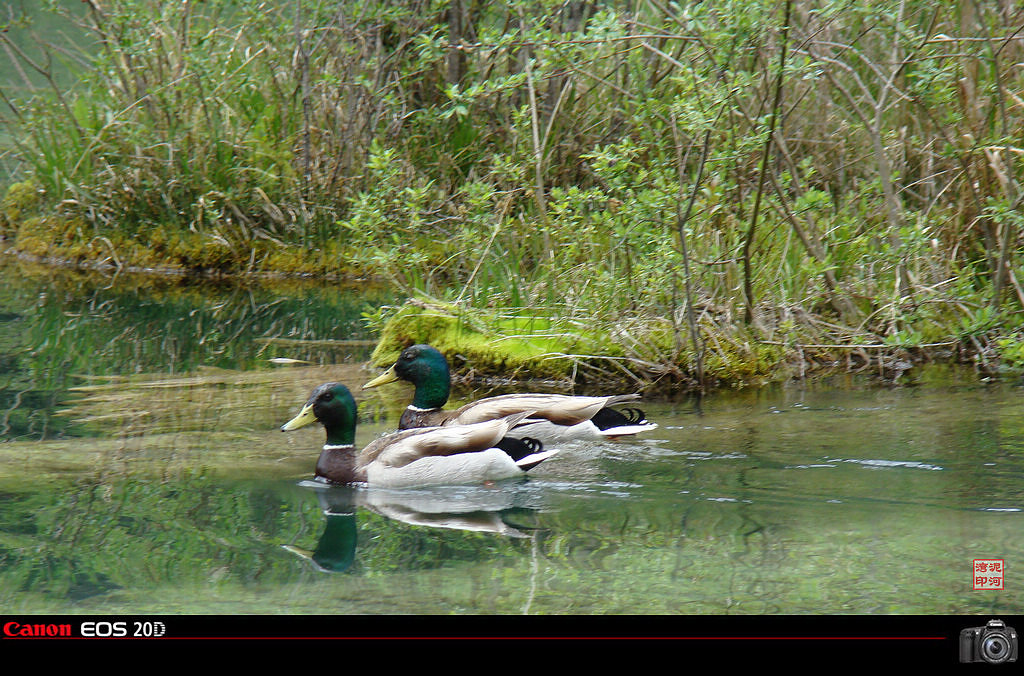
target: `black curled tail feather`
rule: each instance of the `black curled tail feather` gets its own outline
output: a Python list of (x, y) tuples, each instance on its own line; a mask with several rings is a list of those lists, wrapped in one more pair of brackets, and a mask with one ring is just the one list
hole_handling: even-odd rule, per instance
[(617, 427), (642, 424), (647, 422), (646, 416), (642, 410), (638, 408), (627, 408), (618, 409), (604, 408), (600, 410), (591, 418), (591, 422), (601, 430), (605, 430)]
[(543, 451), (543, 445), (539, 440), (529, 437), (518, 438), (510, 437), (506, 437), (494, 445), (509, 455), (513, 460), (517, 462), (530, 455)]

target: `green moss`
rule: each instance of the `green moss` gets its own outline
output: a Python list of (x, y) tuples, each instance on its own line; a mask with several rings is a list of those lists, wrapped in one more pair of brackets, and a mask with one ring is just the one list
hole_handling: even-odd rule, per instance
[[(531, 334), (522, 330), (530, 326), (530, 320), (523, 318), (489, 316), (480, 310), (467, 310), (456, 306), (437, 303), (426, 304), (410, 302), (388, 321), (381, 333), (381, 338), (371, 358), (374, 363), (381, 366), (391, 365), (404, 347), (418, 343), (430, 344), (445, 353), (456, 372), (464, 365), (474, 372), (517, 379), (566, 378), (571, 372), (573, 360), (558, 355), (571, 354), (580, 342), (572, 337), (554, 338), (548, 333)], [(533, 323), (534, 328), (545, 329), (548, 322)]]
[(16, 229), (14, 240), (18, 249), (30, 254), (42, 256), (50, 254), (54, 246), (64, 239), (64, 228), (58, 226), (54, 219), (42, 217), (31, 217), (19, 220), (14, 224)]
[(747, 386), (764, 384), (774, 378), (779, 369), (780, 362), (784, 360), (785, 350), (779, 346), (753, 341), (743, 344), (732, 342), (719, 342), (715, 349), (709, 350), (705, 366), (705, 372), (713, 381), (734, 386)]
[[(630, 387), (663, 379), (663, 386), (676, 377), (690, 379), (695, 371), (696, 356), (685, 346), (676, 354), (674, 335), (658, 317), (631, 326), (631, 339), (647, 347), (650, 353), (641, 361), (622, 358), (631, 352), (616, 341), (613, 332), (595, 327), (586, 335), (561, 331), (557, 320), (533, 316), (499, 315), (437, 302), (410, 301), (384, 324), (380, 340), (371, 358), (376, 365), (384, 367), (394, 362), (402, 348), (415, 343), (428, 343), (445, 353), (455, 371), (520, 380), (545, 379), (586, 381), (606, 387)], [(737, 387), (762, 384), (775, 378), (785, 354), (785, 348), (736, 335), (728, 337), (720, 335), (713, 339), (704, 359), (704, 371), (708, 382)]]
[(42, 191), (33, 181), (24, 181), (10, 185), (0, 203), (0, 232), (5, 235), (13, 233), (21, 222), (30, 214), (34, 213), (39, 207), (42, 197)]

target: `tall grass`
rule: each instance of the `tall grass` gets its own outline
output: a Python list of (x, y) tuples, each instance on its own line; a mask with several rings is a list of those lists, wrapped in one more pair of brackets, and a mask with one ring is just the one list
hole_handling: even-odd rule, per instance
[(757, 345), (869, 350), (955, 343), (987, 358), (997, 338), (1014, 344), (1024, 292), (1020, 278), (1022, 85), (1023, 9), (1007, 4), (840, 0), (702, 3), (471, 2), (414, 0), (357, 4), (313, 2), (160, 3), (153, 0), (113, 0), (89, 5), (83, 24), (98, 46), (75, 88), (3, 99), (24, 175), (46, 194), (37, 218), (8, 219), (16, 247), (95, 258), (114, 249), (119, 263), (160, 263), (230, 270), (384, 275), (405, 290), (507, 315), (531, 313), (556, 318), (560, 331), (598, 331), (637, 362), (668, 363), (684, 378), (701, 360), (727, 362), (740, 352), (757, 359)]

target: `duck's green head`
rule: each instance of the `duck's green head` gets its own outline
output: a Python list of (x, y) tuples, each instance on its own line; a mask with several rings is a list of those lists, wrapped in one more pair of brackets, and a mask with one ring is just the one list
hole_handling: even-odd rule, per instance
[(354, 444), (357, 413), (357, 407), (354, 399), (347, 387), (340, 383), (326, 383), (316, 388), (299, 414), (282, 426), (281, 431), (291, 431), (319, 421), (324, 427), (327, 435), (326, 444), (331, 445), (349, 445)]
[(363, 385), (363, 390), (401, 379), (414, 384), (416, 389), (412, 406), (424, 409), (440, 408), (447, 402), (450, 390), (450, 372), (447, 360), (441, 352), (428, 345), (419, 344), (405, 348), (394, 365), (383, 374)]

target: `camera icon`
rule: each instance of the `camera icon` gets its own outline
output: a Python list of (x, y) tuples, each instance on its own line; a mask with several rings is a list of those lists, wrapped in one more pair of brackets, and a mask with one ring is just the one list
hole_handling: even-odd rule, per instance
[(1013, 628), (1007, 626), (1003, 621), (992, 619), (983, 627), (976, 627), (963, 629), (960, 634), (960, 663), (983, 662), (995, 664), (1013, 662), (1017, 661), (1018, 647), (1018, 639), (1017, 634)]

